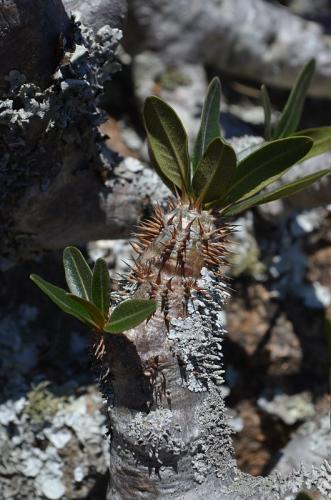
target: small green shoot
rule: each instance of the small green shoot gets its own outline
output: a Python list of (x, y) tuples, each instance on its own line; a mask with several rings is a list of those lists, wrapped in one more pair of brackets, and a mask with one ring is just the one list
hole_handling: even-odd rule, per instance
[(215, 139), (221, 137), (220, 124), (220, 115), (221, 89), (221, 85), (219, 80), (216, 76), (211, 82), (208, 89), (202, 112), (200, 128), (195, 142), (192, 160), (192, 173), (194, 174), (200, 161), (204, 155), (209, 144)]
[(93, 272), (79, 250), (74, 247), (67, 247), (64, 251), (63, 258), (66, 280), (70, 292), (52, 284), (35, 274), (30, 275), (31, 280), (63, 311), (79, 320), (94, 330), (112, 333), (121, 333), (136, 326), (153, 315), (156, 310), (156, 302), (152, 300), (129, 299), (113, 308), (109, 316), (110, 300), (110, 280), (106, 263), (102, 258), (96, 261)]

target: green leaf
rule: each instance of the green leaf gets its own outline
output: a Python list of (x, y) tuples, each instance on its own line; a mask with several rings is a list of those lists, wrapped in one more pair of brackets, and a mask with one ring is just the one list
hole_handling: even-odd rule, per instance
[(133, 299), (135, 300), (127, 300), (123, 302), (116, 307), (111, 315), (109, 322), (105, 325), (104, 330), (110, 333), (120, 333), (136, 326), (151, 316), (156, 310), (157, 305), (155, 301), (149, 300)]
[(261, 190), (272, 183), (283, 175), (286, 170), (307, 154), (313, 143), (311, 139), (307, 137), (293, 137), (278, 140), (267, 143), (242, 160), (238, 165), (235, 178), (225, 200), (226, 204), (228, 204), (250, 196)]
[(188, 192), (190, 181), (190, 160), (188, 152), (188, 140), (187, 135), (182, 123), (173, 109), (162, 100), (155, 96), (151, 96), (146, 99), (144, 107), (144, 116), (145, 126), (147, 133), (148, 142), (153, 154), (155, 160), (160, 169), (167, 178), (179, 188), (183, 191)]
[(315, 70), (315, 60), (311, 59), (304, 67), (297, 79), (287, 101), (280, 118), (274, 130), (273, 137), (275, 139), (285, 137), (296, 131), (301, 117), (306, 96), (309, 87)]
[(232, 216), (254, 206), (277, 200), (289, 196), (306, 188), (323, 176), (330, 173), (331, 169), (325, 169), (318, 172), (303, 177), (293, 182), (266, 193), (261, 193), (234, 204), (222, 211), (222, 215)]
[(237, 154), (237, 162), (239, 163), (254, 152), (269, 142), (264, 141), (254, 144), (253, 144), (243, 149), (239, 152)]
[(207, 95), (204, 104), (201, 117), (201, 123), (194, 147), (192, 162), (193, 170), (193, 175), (199, 162), (203, 156), (209, 144), (216, 138), (221, 136), (220, 125), (220, 111), (221, 89), (220, 79), (216, 76), (211, 82), (208, 88)]
[(265, 85), (263, 84), (261, 87), (261, 98), (264, 111), (265, 121), (265, 126), (264, 135), (267, 142), (271, 139), (271, 130), (272, 132), (271, 123), (271, 104), (269, 94)]
[(45, 280), (37, 275), (33, 274), (29, 278), (62, 310), (68, 314), (73, 316), (89, 326), (95, 328), (98, 326), (91, 317), (81, 305), (75, 302), (65, 290), (50, 283)]
[(68, 295), (74, 302), (82, 307), (86, 313), (98, 327), (101, 331), (102, 330), (105, 323), (105, 319), (103, 315), (99, 309), (97, 308), (95, 304), (73, 294), (68, 294)]
[(221, 138), (215, 138), (208, 146), (203, 156), (198, 165), (192, 181), (193, 192), (199, 201), (204, 203), (221, 198), (225, 195), (229, 188), (234, 177), (236, 169), (236, 156), (232, 147), (224, 143)]
[(70, 291), (75, 295), (87, 299), (91, 299), (92, 285), (92, 272), (86, 261), (80, 251), (74, 247), (68, 247), (64, 249), (63, 258), (63, 262), (66, 280)]
[(148, 150), (151, 163), (154, 169), (159, 176), (163, 182), (175, 196), (179, 195), (181, 194), (181, 190), (166, 176), (160, 168), (155, 158), (152, 150), (149, 144), (148, 145)]
[(101, 312), (104, 318), (108, 318), (109, 311), (110, 295), (110, 280), (107, 263), (103, 258), (98, 258), (96, 262), (94, 267), (92, 281), (92, 298), (95, 305)]
[(313, 497), (309, 494), (306, 492), (302, 491), (300, 492), (296, 495), (295, 500), (313, 500)]
[(331, 126), (324, 126), (326, 127), (314, 128), (299, 131), (291, 136), (306, 136), (311, 138), (314, 142), (312, 147), (305, 157), (300, 161), (304, 161), (312, 157), (331, 151)]

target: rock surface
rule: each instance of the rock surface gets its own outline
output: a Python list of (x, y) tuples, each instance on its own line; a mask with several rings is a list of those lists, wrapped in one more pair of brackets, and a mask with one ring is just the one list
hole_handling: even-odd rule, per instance
[[(157, 52), (166, 63), (179, 68), (182, 63), (206, 64), (232, 75), (270, 84), (275, 87), (290, 88), (301, 68), (310, 57), (317, 58), (317, 67), (316, 76), (310, 90), (311, 95), (331, 98), (329, 82), (331, 71), (331, 59), (329, 53), (330, 39), (318, 23), (305, 20), (274, 2), (267, 2), (263, 0), (207, 0), (203, 3), (199, 0), (173, 0), (165, 2), (156, 2), (152, 0), (128, 0), (128, 19), (125, 31), (125, 45), (131, 53), (138, 54), (147, 50)], [(106, 24), (112, 24), (112, 18), (122, 17), (127, 3), (123, 0), (90, 0), (86, 2), (82, 0), (64, 0), (68, 11), (72, 9), (81, 15), (83, 22), (97, 29)]]
[(331, 59), (329, 54), (330, 38), (323, 33), (323, 29), (316, 23), (307, 21), (291, 13), (283, 7), (274, 3), (268, 3), (262, 0), (253, 0), (249, 2), (242, 0), (208, 0), (203, 3), (199, 0), (175, 0), (164, 2), (129, 0), (129, 26), (126, 33), (126, 44), (135, 54), (147, 49), (159, 52), (168, 63), (180, 65), (181, 61), (209, 64), (229, 74), (261, 81), (274, 86), (285, 88), (291, 87), (299, 70), (309, 58), (315, 57), (317, 62), (316, 75), (310, 89), (311, 95), (330, 98)]
[(126, 17), (127, 11), (127, 1), (125, 0), (78, 0), (62, 0), (68, 14), (72, 14), (77, 16), (88, 26), (93, 27), (96, 31), (106, 25), (116, 28), (122, 27)]

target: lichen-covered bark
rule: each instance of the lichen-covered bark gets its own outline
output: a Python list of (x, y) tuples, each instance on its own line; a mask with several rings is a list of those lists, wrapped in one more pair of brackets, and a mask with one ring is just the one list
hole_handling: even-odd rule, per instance
[[(173, 320), (167, 331), (163, 313), (154, 316), (147, 324), (130, 331), (121, 342), (116, 338), (107, 339), (107, 356), (102, 363), (110, 369), (112, 407), (110, 411), (112, 438), (109, 499), (161, 498), (197, 491), (217, 462), (221, 460), (226, 448), (231, 449), (231, 442), (228, 438), (229, 430), (224, 423), (224, 409), (222, 400), (215, 400), (215, 391), (223, 381), (222, 376), (220, 351), (223, 333), (221, 304), (225, 296), (223, 291), (213, 287), (211, 278), (208, 288), (214, 296), (213, 307), (209, 313), (204, 300), (197, 299), (192, 305), (191, 315), (184, 319)], [(212, 441), (212, 431), (217, 434), (217, 440)], [(209, 411), (214, 404), (213, 415)]]
[(49, 85), (51, 75), (56, 68), (60, 56), (59, 49), (59, 39), (61, 34), (70, 36), (70, 21), (60, 0), (5, 0), (0, 3), (0, 57), (1, 61), (0, 76), (0, 92), (8, 88), (8, 76), (10, 71), (14, 70), (24, 74), (26, 79), (44, 88)]
[[(113, 381), (112, 404), (109, 410), (112, 440), (110, 463), (110, 482), (108, 500), (161, 499), (202, 499), (206, 497), (213, 499), (237, 499), (276, 500), (293, 497), (302, 488), (317, 490), (327, 499), (331, 492), (331, 468), (326, 462), (319, 467), (298, 470), (286, 478), (276, 475), (265, 478), (256, 478), (240, 472), (233, 457), (231, 437), (232, 430), (228, 422), (221, 389), (222, 377), (222, 361), (221, 344), (224, 333), (222, 326), (222, 304), (226, 294), (216, 288), (218, 284), (213, 276), (206, 273), (200, 282), (214, 297), (207, 302), (202, 296), (193, 300), (191, 314), (188, 318), (173, 320), (168, 332), (161, 317), (153, 318), (146, 327), (139, 327), (128, 335), (128, 344), (135, 352), (136, 364), (140, 358), (140, 374), (136, 367), (131, 371), (131, 358), (115, 338), (108, 347), (114, 356), (108, 360)], [(158, 370), (150, 379), (146, 364), (158, 354), (159, 358)]]
[[(128, 236), (132, 227), (143, 214), (147, 204), (146, 195), (153, 196), (158, 190), (156, 176), (134, 160), (121, 162), (119, 157), (106, 147), (98, 127), (105, 117), (97, 107), (97, 97), (101, 89), (101, 84), (118, 68), (114, 60), (114, 52), (121, 34), (119, 30), (105, 26), (94, 35), (90, 30), (72, 24), (66, 37), (60, 36), (62, 26), (60, 22), (56, 42), (60, 59), (52, 58), (55, 72), (51, 77), (51, 83), (42, 89), (38, 79), (30, 80), (28, 68), (26, 74), (18, 71), (12, 59), (9, 73), (5, 76), (7, 84), (0, 98), (1, 149), (0, 170), (1, 195), (0, 200), (0, 268), (5, 269), (20, 259), (29, 257), (39, 253), (43, 250), (60, 248), (68, 244), (83, 244), (90, 240)], [(37, 32), (39, 24), (47, 24), (49, 12), (42, 9), (40, 15), (34, 18)], [(130, 204), (129, 209), (123, 212), (123, 203)]]
[[(111, 441), (109, 500), (158, 499), (236, 499), (278, 500), (284, 498), (294, 498), (296, 492), (303, 488), (316, 489), (327, 497), (331, 492), (331, 470), (328, 463), (307, 471), (303, 468), (287, 477), (272, 475), (266, 478), (255, 478), (239, 471), (233, 456), (231, 435), (232, 431), (226, 412), (222, 390), (223, 377), (222, 340), (224, 333), (224, 303), (229, 297), (219, 266), (214, 265), (215, 260), (224, 258), (217, 251), (226, 241), (227, 230), (215, 229), (214, 220), (210, 215), (192, 211), (187, 213), (184, 206), (165, 215), (163, 224), (156, 218), (155, 223), (147, 227), (139, 242), (146, 241), (146, 247), (141, 249), (130, 279), (134, 281), (132, 292), (136, 297), (156, 296), (159, 303), (159, 310), (148, 322), (121, 335), (104, 337), (102, 389), (108, 403)], [(209, 235), (207, 244), (204, 235)]]

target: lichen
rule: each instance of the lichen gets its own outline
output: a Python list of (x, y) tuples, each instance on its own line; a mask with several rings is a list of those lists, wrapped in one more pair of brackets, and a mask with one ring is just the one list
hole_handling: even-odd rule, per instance
[(226, 287), (222, 286), (211, 271), (204, 268), (202, 272), (202, 276), (197, 285), (207, 292), (207, 297), (194, 291), (188, 305), (188, 316), (184, 318), (172, 319), (168, 337), (174, 344), (174, 349), (183, 367), (183, 377), (180, 383), (192, 391), (205, 391), (209, 389), (209, 381), (221, 386), (224, 381), (223, 377), (224, 371), (222, 367), (222, 340), (225, 332), (224, 327), (224, 303), (228, 296)]
[(134, 441), (134, 445), (142, 449), (150, 459), (151, 463), (156, 463), (162, 466), (164, 462), (175, 462), (177, 457), (184, 451), (184, 443), (180, 436), (181, 429), (177, 426), (174, 427), (172, 410), (160, 408), (146, 416), (138, 412), (129, 424), (128, 434)]
[(182, 86), (188, 86), (191, 82), (190, 78), (182, 72), (177, 68), (169, 68), (162, 73), (158, 79), (163, 89), (170, 91), (174, 91), (177, 87)]
[[(0, 100), (1, 148), (4, 153), (0, 161), (0, 180), (2, 187), (0, 199), (0, 228), (3, 236), (0, 251), (0, 267), (7, 268), (11, 262), (22, 255), (27, 256), (31, 245), (31, 255), (39, 253), (38, 245), (33, 249), (33, 234), (16, 229), (17, 222), (15, 218), (25, 203), (31, 203), (31, 199), (49, 190), (55, 178), (67, 168), (66, 161), (78, 168), (89, 168), (92, 163), (97, 170), (103, 168), (100, 157), (102, 146), (101, 136), (97, 127), (105, 117), (96, 107), (96, 99), (102, 88), (101, 84), (119, 67), (114, 60), (114, 52), (121, 33), (106, 26), (95, 34), (84, 26), (73, 25), (72, 41), (66, 41), (64, 47), (64, 55), (52, 80), (52, 84), (44, 90), (32, 83), (27, 81), (24, 75), (11, 72), (7, 78), (9, 85), (8, 91), (2, 95)], [(76, 159), (72, 158), (76, 150)]]
[(30, 420), (32, 423), (37, 424), (41, 423), (47, 420), (50, 421), (53, 417), (64, 405), (67, 400), (65, 396), (57, 397), (48, 389), (50, 384), (48, 381), (44, 381), (33, 387), (31, 391), (27, 393), (27, 401), (25, 406), (23, 412)]

